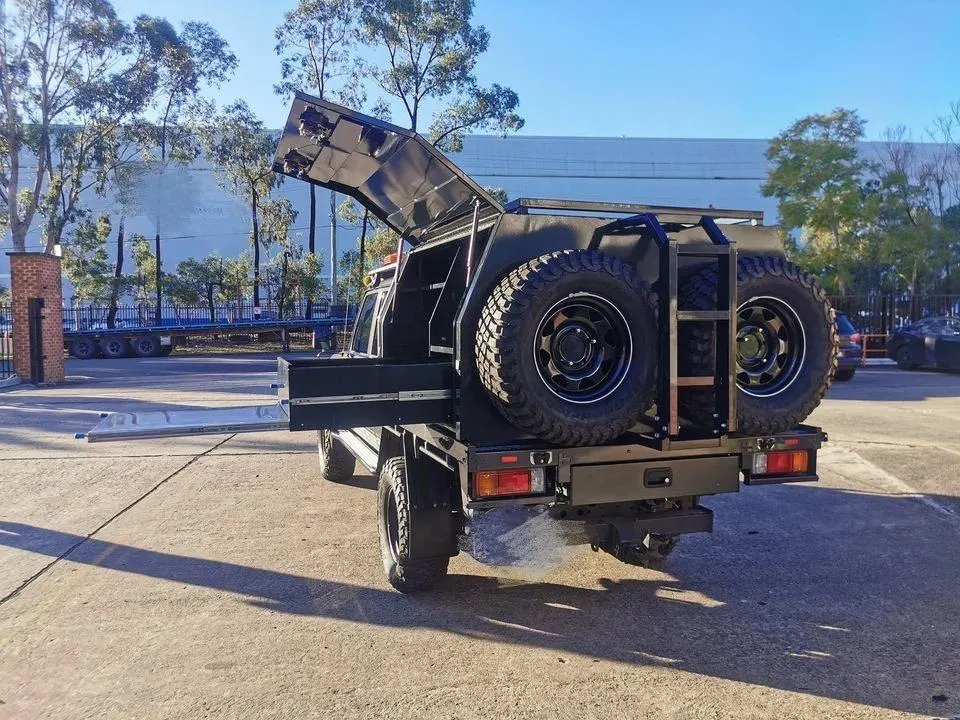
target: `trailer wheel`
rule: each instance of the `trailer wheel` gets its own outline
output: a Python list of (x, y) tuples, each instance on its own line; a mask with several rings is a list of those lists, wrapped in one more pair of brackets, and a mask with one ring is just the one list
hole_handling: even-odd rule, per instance
[(633, 267), (610, 255), (593, 250), (566, 250), (547, 254), (523, 264), (503, 278), (487, 300), (480, 317), (476, 351), (479, 376), (497, 409), (515, 426), (545, 440), (567, 445), (599, 444), (625, 433), (653, 403), (656, 362), (656, 328), (655, 299), (649, 285), (636, 273)]
[(853, 379), (855, 375), (856, 369), (854, 368), (846, 368), (848, 369), (838, 370), (835, 375), (833, 380), (837, 381), (849, 381)]
[(92, 359), (100, 355), (100, 348), (96, 340), (91, 337), (80, 337), (70, 341), (69, 352), (73, 357), (83, 360)]
[(352, 478), (356, 469), (356, 459), (343, 443), (328, 430), (319, 430), (317, 434), (318, 456), (321, 475), (328, 481), (336, 483), (342, 483)]
[(387, 579), (396, 590), (407, 593), (429, 590), (448, 573), (449, 557), (424, 558), (415, 560), (407, 558), (411, 533), (411, 511), (407, 494), (405, 465), (403, 457), (393, 457), (385, 462), (380, 474), (378, 489), (378, 522), (381, 556)]
[[(834, 311), (817, 279), (779, 257), (746, 257), (738, 261), (738, 325), (736, 339), (737, 418), (739, 431), (751, 434), (772, 434), (785, 431), (802, 422), (819, 404), (836, 370), (839, 349)], [(709, 375), (715, 371), (715, 337), (712, 325), (705, 323), (685, 323), (680, 327), (678, 360), (683, 368), (682, 374)], [(715, 266), (708, 266), (687, 280), (679, 292), (678, 305), (681, 309), (712, 309), (716, 307), (717, 278)], [(682, 416), (700, 425), (710, 426), (714, 423), (715, 393), (714, 388), (684, 388), (679, 397), (679, 409)]]
[(160, 350), (157, 355), (161, 357), (166, 357), (172, 354), (174, 350), (174, 346), (172, 343), (168, 345), (160, 345)]
[(155, 336), (138, 336), (133, 339), (131, 346), (136, 356), (145, 358), (154, 357), (160, 354), (161, 350), (160, 339)]
[(131, 355), (131, 347), (129, 342), (126, 338), (114, 336), (108, 336), (100, 340), (100, 350), (105, 358), (114, 359), (128, 357)]

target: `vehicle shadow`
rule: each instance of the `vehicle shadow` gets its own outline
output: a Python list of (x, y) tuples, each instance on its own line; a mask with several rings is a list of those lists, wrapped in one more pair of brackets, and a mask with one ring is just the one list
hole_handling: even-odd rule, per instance
[(459, 636), (542, 648), (619, 662), (669, 667), (694, 673), (909, 712), (943, 716), (960, 714), (960, 596), (957, 592), (960, 562), (960, 527), (955, 516), (936, 515), (914, 498), (853, 493), (821, 488), (772, 488), (751, 496), (749, 514), (736, 514), (733, 503), (714, 497), (714, 507), (722, 504), (726, 523), (711, 536), (685, 538), (666, 572), (634, 571), (608, 560), (602, 570), (634, 576), (619, 580), (600, 576), (593, 582), (524, 582), (489, 576), (453, 575), (434, 594), (407, 596), (388, 590), (137, 548), (19, 523), (0, 521), (0, 545), (98, 567), (233, 593), (252, 605), (277, 612), (333, 618), (383, 627), (436, 629)]

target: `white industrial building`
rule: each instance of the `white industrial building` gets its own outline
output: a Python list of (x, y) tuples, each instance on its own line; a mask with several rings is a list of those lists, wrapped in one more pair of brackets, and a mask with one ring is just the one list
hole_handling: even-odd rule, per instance
[[(464, 150), (450, 157), (483, 186), (504, 188), (509, 197), (543, 197), (760, 210), (764, 211), (767, 225), (776, 223), (776, 202), (760, 194), (767, 168), (764, 152), (768, 141), (760, 139), (679, 139), (515, 136), (503, 137), (478, 135), (465, 137)], [(163, 238), (161, 251), (164, 270), (171, 271), (186, 257), (202, 257), (212, 251), (225, 256), (235, 255), (249, 246), (250, 208), (219, 185), (216, 171), (201, 160), (188, 168), (172, 167), (162, 175), (149, 175), (140, 183), (136, 206), (126, 219), (127, 238), (136, 233), (152, 238), (159, 229)], [(305, 246), (309, 219), (309, 193), (307, 184), (288, 179), (277, 192), (291, 199), (299, 213), (295, 226), (301, 242)], [(326, 258), (329, 251), (329, 202), (327, 192), (318, 191), (317, 248)], [(115, 201), (90, 195), (86, 201), (96, 214), (107, 210), (116, 225), (121, 211)], [(360, 229), (341, 224), (338, 235), (338, 252), (355, 248)], [(9, 263), (4, 251), (0, 256), (0, 284), (9, 287)], [(36, 222), (28, 238), (28, 250), (41, 250), (40, 232)], [(864, 143), (863, 152), (874, 160), (881, 149), (880, 143)], [(2, 250), (13, 249), (8, 236)]]

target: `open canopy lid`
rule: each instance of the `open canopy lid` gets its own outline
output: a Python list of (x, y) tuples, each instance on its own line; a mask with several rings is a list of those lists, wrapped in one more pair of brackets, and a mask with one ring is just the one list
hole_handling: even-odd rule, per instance
[(503, 208), (461, 170), (418, 134), (303, 93), (297, 92), (278, 146), (274, 166), (277, 172), (349, 195), (415, 245), (432, 226), (471, 211), (475, 197), (481, 203), (481, 212), (487, 207), (503, 212)]

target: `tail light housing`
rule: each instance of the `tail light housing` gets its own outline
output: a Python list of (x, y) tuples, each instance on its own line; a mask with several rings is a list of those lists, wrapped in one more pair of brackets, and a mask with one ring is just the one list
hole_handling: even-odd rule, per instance
[(756, 477), (760, 476), (803, 475), (808, 474), (810, 466), (810, 455), (808, 450), (787, 450), (783, 451), (758, 452), (754, 454), (752, 462), (752, 476)]
[(861, 334), (858, 332), (856, 332), (850, 335), (850, 341), (853, 343), (859, 344), (861, 340)]
[(520, 495), (543, 494), (546, 489), (546, 474), (544, 468), (516, 468), (485, 471), (477, 473), (475, 477), (474, 491), (477, 498), (487, 498)]

